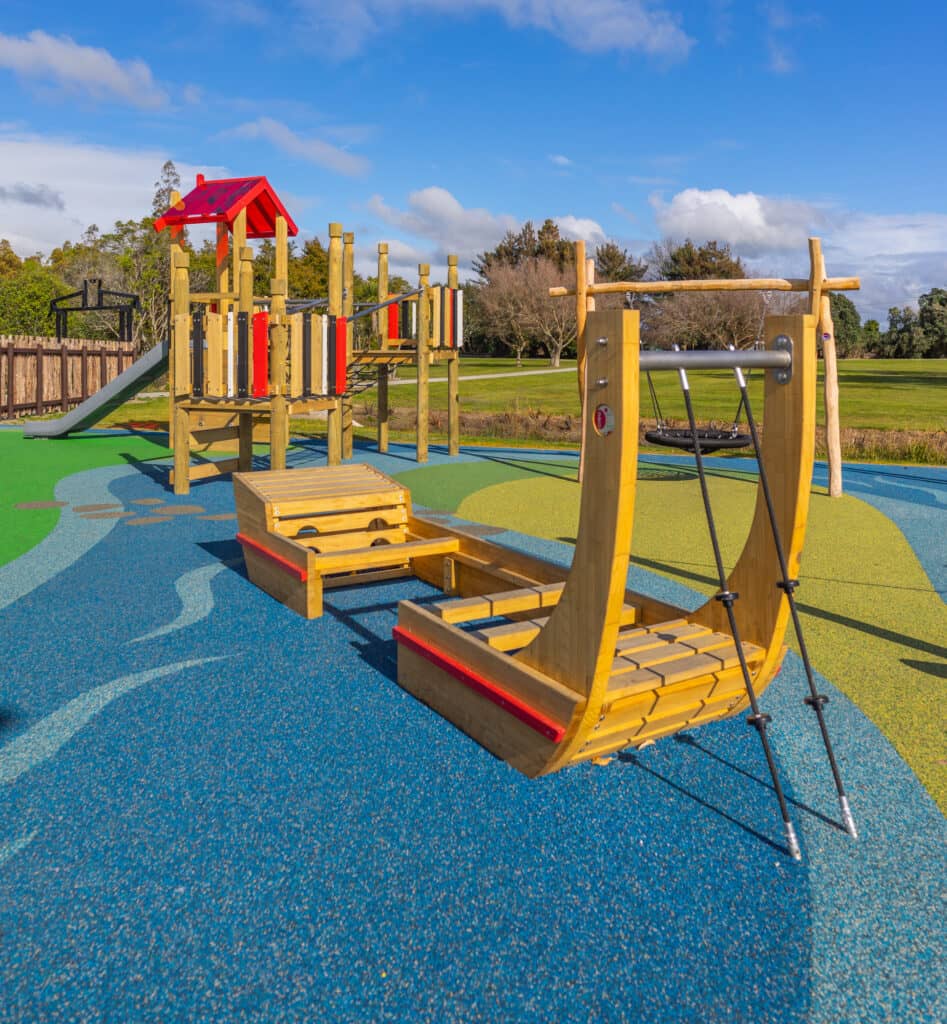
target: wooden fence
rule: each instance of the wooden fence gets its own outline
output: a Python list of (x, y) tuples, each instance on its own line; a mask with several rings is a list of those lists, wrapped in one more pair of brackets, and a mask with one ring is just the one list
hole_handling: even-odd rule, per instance
[(37, 415), (57, 411), (66, 412), (106, 385), (135, 360), (135, 349), (130, 343), (65, 339), (61, 343), (54, 338), (17, 335), (0, 337), (0, 419), (11, 419), (25, 415)]

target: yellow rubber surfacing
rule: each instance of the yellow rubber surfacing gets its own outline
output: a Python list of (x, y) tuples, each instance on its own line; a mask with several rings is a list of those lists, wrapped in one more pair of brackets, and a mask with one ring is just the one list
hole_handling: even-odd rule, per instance
[[(915, 663), (947, 660), (947, 610), (898, 526), (872, 506), (850, 495), (832, 499), (818, 490), (812, 494), (806, 543), (797, 595), (807, 642), (815, 667), (858, 706), (890, 740), (940, 806), (947, 813), (947, 781), (942, 679), (915, 667)], [(665, 480), (656, 466), (649, 465), (639, 479), (632, 563), (669, 577), (708, 595), (717, 588), (698, 484), (684, 464), (664, 466)], [(544, 476), (489, 486), (462, 501), (456, 513), (465, 519), (554, 540), (571, 541), (577, 532), (579, 486), (573, 482)], [(756, 480), (711, 474), (708, 482), (724, 556), (728, 568), (739, 552), (752, 515)], [(790, 630), (786, 642), (796, 647)]]

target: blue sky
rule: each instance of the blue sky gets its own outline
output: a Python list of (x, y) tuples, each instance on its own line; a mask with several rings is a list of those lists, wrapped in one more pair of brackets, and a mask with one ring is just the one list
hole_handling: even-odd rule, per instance
[(388, 240), (396, 267), (412, 278), (419, 260), (443, 267), (447, 252), (459, 252), (462, 265), (527, 219), (556, 218), (565, 234), (595, 243), (612, 238), (639, 255), (661, 237), (727, 240), (759, 273), (804, 274), (808, 234), (823, 237), (829, 274), (862, 274), (864, 290), (854, 297), (863, 315), (879, 318), (934, 286), (947, 287), (946, 5), (942, 2), (797, 4), (711, 0), (698, 4), (667, 0), (292, 0), (278, 5), (257, 0), (171, 0), (139, 10), (126, 4), (5, 1), (0, 18), (0, 231), (23, 256), (79, 237), (86, 226), (145, 215), (163, 160), (173, 159), (188, 187), (199, 170), (213, 176), (267, 175), (306, 237), (326, 234), (326, 222), (337, 219), (356, 232), (359, 270), (371, 273), (376, 241)]

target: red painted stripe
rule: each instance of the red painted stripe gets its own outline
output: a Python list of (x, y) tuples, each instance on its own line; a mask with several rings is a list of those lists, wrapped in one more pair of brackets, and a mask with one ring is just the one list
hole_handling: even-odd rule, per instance
[(487, 699), (554, 743), (560, 743), (565, 733), (565, 727), (532, 708), (497, 685), (399, 626), (394, 626), (392, 634), (396, 641), (432, 663), (469, 688)]
[(308, 571), (298, 566), (269, 549), (260, 543), (243, 534), (238, 532), (237, 537), (238, 542), (249, 547), (261, 555), (267, 558), (292, 575), (296, 576), (301, 582), (306, 582), (308, 578)]
[(347, 321), (345, 317), (339, 316), (336, 320), (336, 349), (335, 372), (336, 376), (335, 393), (340, 396), (345, 394), (347, 385)]
[(268, 332), (269, 322), (269, 314), (265, 311), (254, 314), (252, 319), (253, 327), (253, 387), (252, 392), (254, 397), (264, 397), (269, 395), (269, 378), (268, 354), (269, 338)]
[(387, 307), (388, 318), (388, 322), (387, 336), (389, 340), (394, 340), (398, 338), (399, 318), (399, 303), (394, 303)]

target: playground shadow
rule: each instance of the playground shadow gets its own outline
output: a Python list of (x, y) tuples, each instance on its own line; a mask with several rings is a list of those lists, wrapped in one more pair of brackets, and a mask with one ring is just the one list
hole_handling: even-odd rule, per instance
[(0, 705), (0, 736), (7, 732), (11, 731), (17, 726), (20, 721), (22, 716), (12, 707), (4, 705)]
[(242, 547), (235, 539), (215, 541), (200, 541), (196, 544), (218, 561), (224, 564), (228, 570), (248, 580), (248, 577)]
[(936, 678), (947, 679), (947, 661), (937, 661), (931, 662), (913, 659), (901, 659), (903, 665), (925, 674), (933, 676)]

